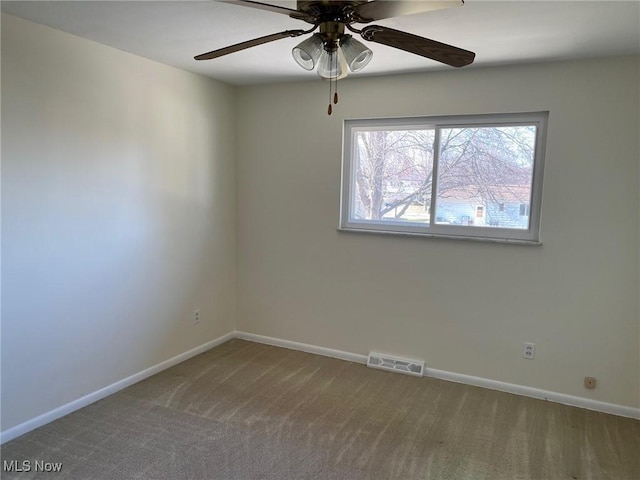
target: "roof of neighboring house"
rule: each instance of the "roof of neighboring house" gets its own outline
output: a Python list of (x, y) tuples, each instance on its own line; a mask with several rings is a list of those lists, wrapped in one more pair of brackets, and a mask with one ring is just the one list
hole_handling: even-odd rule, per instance
[(531, 195), (531, 187), (528, 185), (493, 185), (487, 186), (469, 185), (464, 187), (451, 188), (439, 194), (439, 198), (451, 200), (474, 200), (483, 201), (492, 200), (498, 203), (528, 203)]

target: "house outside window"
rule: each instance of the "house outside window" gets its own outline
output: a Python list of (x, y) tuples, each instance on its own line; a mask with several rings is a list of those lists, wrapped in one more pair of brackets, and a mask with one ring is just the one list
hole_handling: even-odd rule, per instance
[(345, 121), (340, 230), (344, 230), (538, 243), (544, 157), (548, 112), (534, 113), (363, 120), (349, 120)]

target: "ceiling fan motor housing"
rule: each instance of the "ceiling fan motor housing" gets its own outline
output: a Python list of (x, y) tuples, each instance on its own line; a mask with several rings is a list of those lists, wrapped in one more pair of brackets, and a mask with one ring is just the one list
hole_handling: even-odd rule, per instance
[[(297, 10), (306, 14), (305, 18), (301, 18), (309, 23), (313, 23), (326, 21), (338, 21), (349, 24), (355, 22), (354, 13), (354, 8), (362, 4), (368, 3), (369, 0), (297, 0)], [(315, 18), (316, 22), (311, 19)]]
[(324, 49), (329, 52), (333, 52), (337, 50), (339, 45), (340, 39), (345, 36), (345, 24), (337, 21), (328, 21), (319, 24), (319, 32), (323, 41)]

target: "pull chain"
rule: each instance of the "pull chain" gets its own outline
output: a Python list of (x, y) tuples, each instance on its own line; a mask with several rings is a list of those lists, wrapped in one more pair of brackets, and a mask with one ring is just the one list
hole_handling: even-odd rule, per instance
[(330, 99), (328, 107), (327, 112), (329, 116), (332, 115), (332, 106), (331, 102), (332, 86), (333, 79), (331, 78), (329, 78), (329, 97)]
[(335, 57), (335, 67), (336, 75), (335, 79), (334, 92), (333, 103), (336, 104), (338, 103), (338, 78), (339, 56), (339, 52), (340, 51), (336, 50)]
[(329, 81), (330, 90), (329, 95), (330, 99), (327, 112), (330, 116), (333, 110), (331, 102), (331, 97), (333, 92), (333, 104), (337, 104), (339, 99), (338, 94), (338, 74), (337, 76), (338, 68), (338, 61), (339, 63), (338, 55), (338, 51), (330, 53), (330, 61), (332, 64), (335, 59), (335, 63), (332, 65), (335, 67), (333, 70), (336, 74), (335, 78), (330, 78)]

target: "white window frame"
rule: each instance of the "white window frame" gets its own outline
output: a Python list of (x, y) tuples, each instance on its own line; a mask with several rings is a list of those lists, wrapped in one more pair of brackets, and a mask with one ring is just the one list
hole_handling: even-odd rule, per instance
[[(340, 217), (339, 230), (346, 231), (460, 239), (541, 245), (539, 236), (542, 200), (542, 190), (547, 132), (548, 112), (513, 113), (400, 118), (359, 119), (344, 120), (343, 135), (342, 184), (340, 205)], [(438, 130), (444, 128), (488, 127), (515, 126), (520, 125), (536, 125), (534, 161), (530, 202), (529, 229), (521, 229), (437, 224), (435, 220), (437, 216), (436, 200), (439, 153)], [(354, 183), (356, 166), (354, 161), (356, 145), (355, 136), (358, 131), (424, 129), (436, 129), (435, 141), (430, 223), (428, 226), (404, 221), (355, 219), (350, 216), (356, 201), (356, 192)]]

